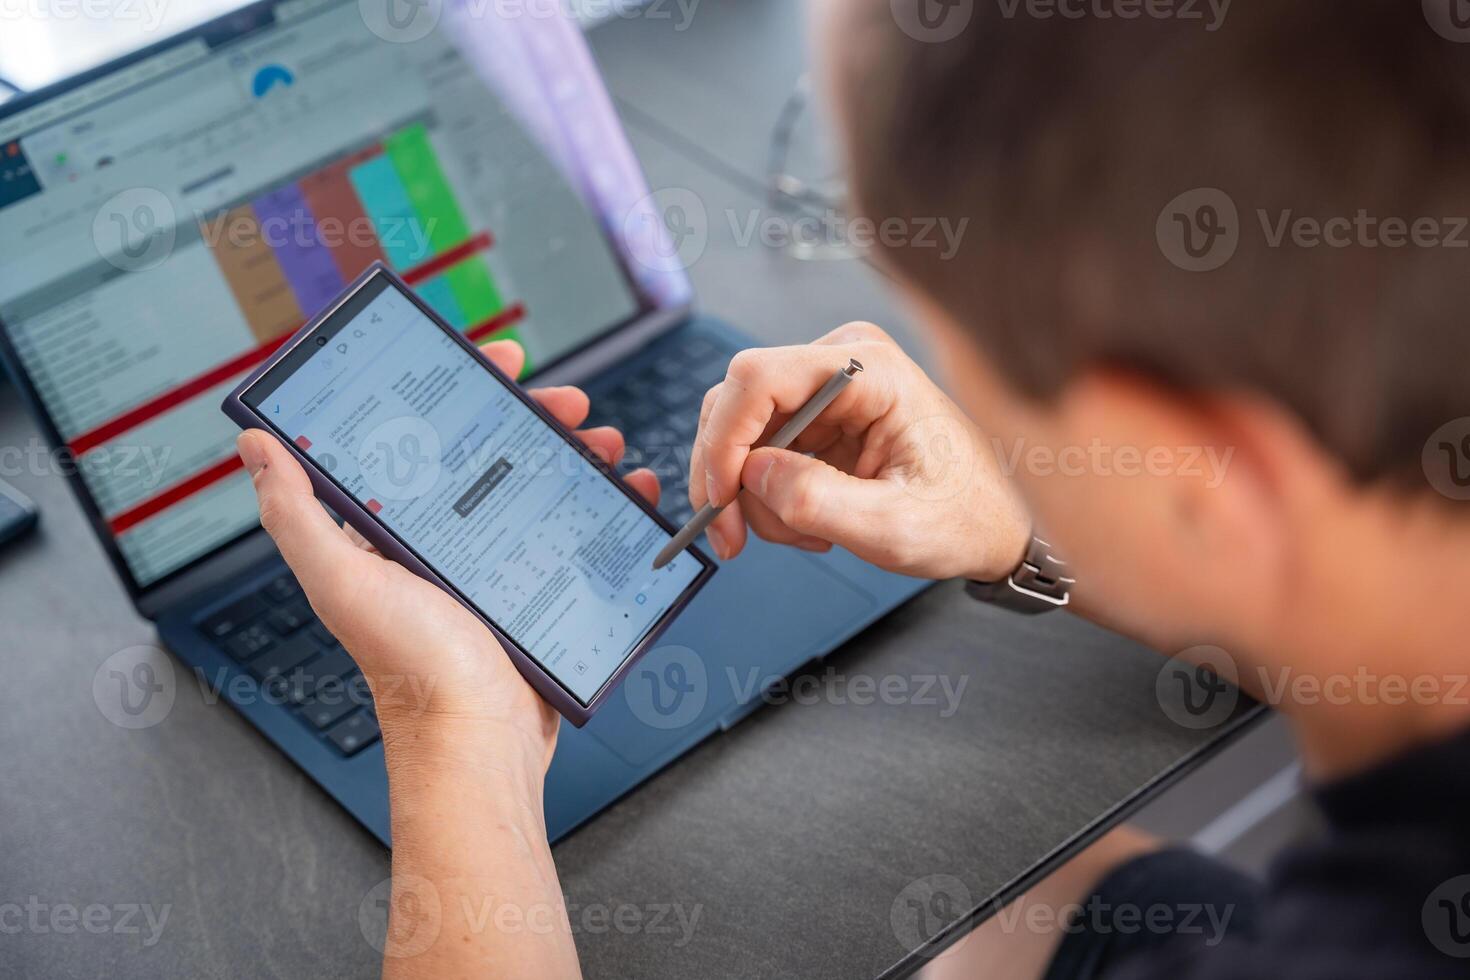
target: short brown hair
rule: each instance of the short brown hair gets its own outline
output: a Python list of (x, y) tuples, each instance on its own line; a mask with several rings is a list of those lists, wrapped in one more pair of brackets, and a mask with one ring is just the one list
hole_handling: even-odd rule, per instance
[[(1412, 0), (1297, 0), (1237, 5), (1213, 32), (1198, 21), (1149, 16), (1150, 4), (1113, 3), (1146, 11), (1135, 19), (1099, 18), (1094, 0), (1080, 18), (1042, 17), (1028, 0), (950, 0), (974, 11), (956, 38), (929, 43), (904, 30), (901, 7), (944, 0), (859, 0), (838, 31), (840, 91), (857, 210), (875, 220), (970, 219), (958, 253), (947, 262), (935, 249), (885, 248), (883, 261), (976, 333), (986, 351), (1029, 394), (1045, 397), (1084, 364), (1116, 363), (1185, 387), (1262, 390), (1294, 411), (1360, 478), (1417, 474), (1423, 442), (1440, 424), (1470, 413), (1470, 333), (1462, 325), (1470, 303), (1470, 46), (1440, 36)], [(1225, 264), (1210, 271), (1189, 271), (1172, 261), (1157, 226), (1175, 195), (1201, 188), (1222, 190), (1239, 209), (1238, 248)], [(1379, 221), (1376, 245), (1356, 225), (1343, 248), (1292, 241), (1291, 222), (1359, 216)], [(1424, 231), (1423, 218), (1438, 222), (1439, 247), (1427, 247), (1428, 234), (1392, 248), (1387, 218)]]

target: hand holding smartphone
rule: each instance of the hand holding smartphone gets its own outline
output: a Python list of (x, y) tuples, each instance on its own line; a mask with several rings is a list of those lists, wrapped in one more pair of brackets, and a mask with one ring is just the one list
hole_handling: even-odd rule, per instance
[(592, 717), (621, 679), (715, 571), (709, 559), (692, 547), (657, 572), (651, 561), (675, 534), (672, 526), (385, 267), (376, 264), (225, 399), (224, 412), (241, 427), (273, 431), (304, 466), (318, 496), (385, 555), (448, 592), (496, 634), (522, 674), (553, 707), (579, 727)]

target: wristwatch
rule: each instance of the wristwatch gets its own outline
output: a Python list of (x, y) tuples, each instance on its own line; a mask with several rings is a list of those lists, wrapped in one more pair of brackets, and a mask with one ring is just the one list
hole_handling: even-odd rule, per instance
[(1075, 579), (1067, 575), (1066, 563), (1054, 555), (1048, 542), (1033, 534), (1021, 563), (1006, 579), (996, 582), (966, 581), (966, 591), (974, 599), (1025, 614), (1037, 614), (1051, 611), (1068, 605)]

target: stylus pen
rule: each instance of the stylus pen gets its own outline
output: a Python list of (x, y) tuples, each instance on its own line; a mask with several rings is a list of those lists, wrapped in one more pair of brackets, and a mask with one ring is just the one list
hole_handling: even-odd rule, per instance
[[(848, 365), (836, 372), (763, 446), (754, 448), (767, 448), (786, 449), (836, 398), (855, 377), (865, 369), (857, 359), (850, 359)], [(653, 569), (662, 569), (703, 533), (724, 508), (706, 504), (671, 540), (653, 561)]]

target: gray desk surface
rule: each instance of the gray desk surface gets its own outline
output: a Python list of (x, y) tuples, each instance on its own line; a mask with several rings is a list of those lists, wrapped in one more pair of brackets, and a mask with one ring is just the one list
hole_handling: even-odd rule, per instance
[[(768, 708), (687, 756), (556, 848), (587, 977), (854, 977), (878, 975), (902, 959), (914, 936), (907, 902), (931, 875), (951, 875), (979, 907), (1119, 816), (1144, 791), (1219, 743), (1221, 732), (1195, 733), (1168, 721), (1154, 700), (1157, 656), (1066, 616), (1027, 620), (978, 607), (949, 585), (937, 587), (833, 655), (828, 664), (845, 677), (941, 677), (967, 686), (952, 717), (926, 704), (792, 704)], [(185, 682), (166, 721), (144, 731), (125, 732), (103, 719), (92, 699), (93, 672), (117, 649), (155, 641), (151, 628), (133, 612), (59, 476), (47, 466), (16, 468), (12, 451), (4, 475), (43, 505), (42, 532), (0, 555), (0, 623), (4, 623), (0, 772), (0, 976), (375, 977), (379, 960), (357, 924), (363, 898), (390, 870), (384, 850), (235, 715)], [(738, 152), (747, 134), (764, 133), (768, 100), (735, 100), (736, 82), (765, 56), (793, 78), (792, 12), (773, 0), (733, 5), (704, 0), (689, 31), (672, 41), (658, 22), (623, 21), (598, 29), (596, 43), (623, 100), (643, 99), (649, 125), (633, 124), (633, 138), (655, 185), (688, 187), (714, 208), (755, 208), (750, 188), (694, 164), (668, 132), (705, 114), (723, 116)], [(873, 274), (859, 263), (800, 265), (739, 244), (713, 222), (710, 246), (692, 271), (706, 307), (770, 342), (803, 339), (847, 318), (866, 317), (901, 327)], [(28, 447), (39, 437), (9, 388), (0, 390), (0, 447)], [(689, 73), (660, 103), (641, 36)], [(721, 57), (701, 61), (697, 46), (722, 30)], [(104, 906), (90, 931), (63, 910)], [(154, 943), (141, 905), (168, 916)], [(614, 929), (582, 910), (624, 914)], [(18, 935), (11, 932), (12, 904), (28, 918)], [(676, 925), (679, 913), (694, 924), (687, 941)], [(710, 112), (702, 100), (718, 96), (729, 109)], [(730, 17), (731, 5), (751, 11), (748, 20)]]

